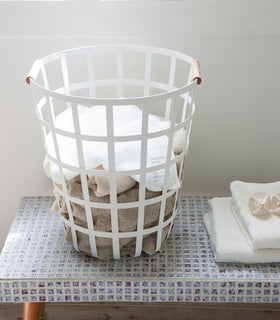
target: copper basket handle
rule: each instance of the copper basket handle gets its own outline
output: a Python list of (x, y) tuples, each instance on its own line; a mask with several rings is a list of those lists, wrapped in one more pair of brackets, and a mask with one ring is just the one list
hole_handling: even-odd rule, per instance
[(200, 69), (200, 65), (198, 60), (193, 60), (192, 63), (191, 68), (192, 66), (192, 81), (198, 80), (197, 81), (198, 86), (201, 82), (202, 81), (201, 76)]
[(29, 84), (30, 84), (31, 80), (34, 81), (35, 81), (41, 69), (42, 61), (43, 60), (38, 59), (36, 60), (35, 60), (26, 78), (26, 83)]

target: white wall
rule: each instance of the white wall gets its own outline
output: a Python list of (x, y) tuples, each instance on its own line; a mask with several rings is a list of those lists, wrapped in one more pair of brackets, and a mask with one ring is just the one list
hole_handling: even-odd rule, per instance
[(203, 78), (203, 82), (197, 91), (197, 110), (194, 118), (190, 152), (187, 159), (184, 188), (185, 192), (194, 193), (228, 194), (230, 181), (237, 179), (248, 181), (268, 182), (280, 179), (280, 150), (279, 146), (280, 128), (279, 84), (280, 64), (280, 24), (279, 19), (280, 1), (231, 1), (189, 0), (191, 1), (75, 2), (0, 2), (0, 102), (1, 122), (0, 129), (1, 153), (0, 162), (2, 179), (0, 197), (1, 209), (0, 238), (0, 249), (20, 199), (23, 195), (51, 195), (51, 185), (42, 171), (43, 149), (39, 127), (35, 115), (30, 88), (23, 82), (33, 60), (55, 51), (78, 46), (105, 43), (139, 43), (165, 47), (184, 52), (200, 60)]

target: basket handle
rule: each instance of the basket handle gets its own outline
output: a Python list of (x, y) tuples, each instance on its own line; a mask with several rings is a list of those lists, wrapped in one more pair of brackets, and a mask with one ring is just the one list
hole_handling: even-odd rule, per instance
[(197, 81), (198, 86), (201, 82), (202, 81), (201, 76), (200, 69), (200, 65), (198, 60), (193, 60), (192, 63), (191, 68), (192, 66), (192, 81), (197, 80)]
[(35, 81), (41, 69), (42, 61), (43, 60), (38, 59), (36, 60), (35, 60), (26, 78), (26, 83), (29, 84), (30, 84), (31, 80), (34, 81)]

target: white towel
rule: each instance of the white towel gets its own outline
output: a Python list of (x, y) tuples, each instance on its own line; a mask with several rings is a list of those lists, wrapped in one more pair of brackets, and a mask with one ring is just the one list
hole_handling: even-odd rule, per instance
[(216, 261), (219, 262), (231, 262), (254, 263), (280, 262), (280, 249), (261, 249), (253, 250), (246, 240), (233, 214), (231, 207), (231, 197), (225, 197), (223, 198), (214, 198), (209, 201), (211, 210), (204, 215), (203, 219), (210, 238)]
[(280, 248), (280, 217), (273, 214), (268, 215), (266, 218), (260, 218), (251, 214), (248, 205), (249, 198), (256, 192), (264, 192), (272, 196), (275, 194), (280, 192), (280, 182), (266, 183), (259, 184), (255, 183), (249, 183), (237, 181), (233, 181), (230, 186), (232, 197), (232, 203), (235, 209), (236, 218), (239, 222), (242, 229), (253, 249)]
[[(135, 135), (141, 135), (142, 127), (142, 110), (132, 104), (127, 106), (117, 106), (113, 107), (114, 129), (114, 135), (118, 136)], [(85, 135), (100, 136), (107, 136), (106, 107), (102, 106), (86, 107), (78, 106), (79, 124), (81, 133)], [(136, 170), (140, 169), (141, 159), (141, 141), (121, 142), (115, 143), (115, 171), (123, 171)], [(83, 141), (84, 159), (86, 168), (91, 169), (102, 165), (105, 170), (108, 170), (108, 151), (106, 142), (101, 142)], [(168, 143), (168, 137), (165, 135), (148, 140), (147, 151), (147, 167), (156, 166), (165, 163), (166, 159)], [(62, 161), (74, 167), (79, 167), (78, 153), (75, 140), (61, 135), (56, 135)], [(146, 175), (146, 188), (152, 191), (162, 191), (164, 184), (164, 168), (155, 172), (151, 172)], [(71, 108), (67, 108), (56, 117), (55, 127), (73, 133), (74, 127)], [(170, 127), (170, 121), (164, 121), (153, 115), (149, 115), (148, 120), (148, 132), (150, 133), (164, 130)], [(51, 178), (57, 183), (61, 185), (62, 179), (58, 166), (47, 157), (44, 162), (45, 169), (49, 165)], [(167, 184), (167, 189), (176, 189), (180, 187), (180, 183), (177, 175), (176, 164), (170, 166)], [(48, 153), (54, 158), (56, 158), (54, 144), (51, 133), (49, 133), (46, 140), (46, 145)], [(67, 181), (75, 177), (78, 173), (64, 168), (63, 174)], [(140, 175), (133, 175), (132, 178), (139, 182), (140, 180)], [(171, 159), (175, 157), (172, 150)]]

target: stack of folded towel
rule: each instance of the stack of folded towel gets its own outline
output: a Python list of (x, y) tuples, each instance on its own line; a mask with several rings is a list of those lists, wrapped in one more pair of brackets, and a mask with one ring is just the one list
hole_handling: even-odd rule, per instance
[(209, 199), (210, 211), (204, 215), (204, 222), (210, 238), (216, 261), (221, 262), (265, 263), (268, 262), (280, 262), (280, 182), (268, 183), (264, 184), (248, 183), (237, 181), (233, 181), (230, 186), (232, 197), (226, 197)]

